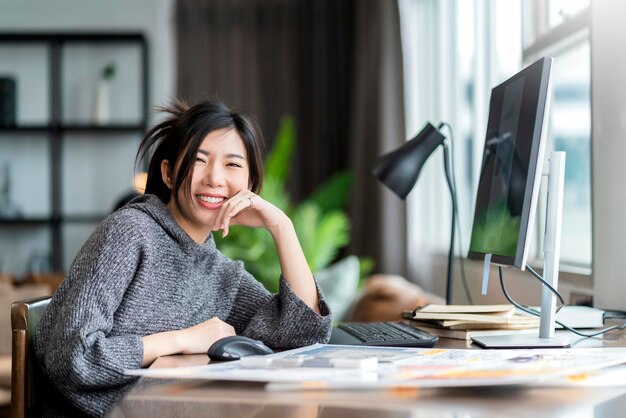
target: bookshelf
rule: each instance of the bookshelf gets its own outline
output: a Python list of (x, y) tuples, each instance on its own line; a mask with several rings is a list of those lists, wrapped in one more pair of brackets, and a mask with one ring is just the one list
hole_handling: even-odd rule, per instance
[[(0, 127), (0, 168), (8, 178), (10, 210), (0, 210), (0, 271), (19, 278), (37, 268), (56, 272), (65, 271), (83, 242), (101, 220), (111, 212), (117, 200), (130, 190), (136, 149), (146, 129), (148, 120), (148, 45), (142, 33), (0, 33), (0, 78), (5, 77), (15, 80), (14, 121), (8, 121), (4, 118)], [(114, 68), (113, 76), (106, 80), (107, 102), (105, 119), (98, 111), (99, 86), (103, 81), (103, 68)]]

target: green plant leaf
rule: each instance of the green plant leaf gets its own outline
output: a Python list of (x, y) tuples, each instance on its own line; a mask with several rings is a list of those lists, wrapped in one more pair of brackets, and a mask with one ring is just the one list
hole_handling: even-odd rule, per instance
[(272, 175), (266, 175), (263, 181), (263, 187), (260, 195), (264, 199), (273, 204), (285, 212), (290, 212), (290, 203), (288, 195), (283, 182), (279, 179)]
[[(350, 222), (345, 212), (350, 189), (353, 182), (352, 172), (346, 171), (335, 174), (315, 191), (309, 198), (299, 205), (295, 205), (290, 201), (286, 188), (286, 183), (290, 168), (290, 162), (295, 144), (295, 124), (292, 117), (284, 117), (281, 121), (276, 140), (266, 159), (263, 187), (261, 194), (263, 198), (285, 212), (291, 219), (309, 266), (314, 273), (326, 267), (335, 260), (339, 252), (349, 241)], [(214, 234), (217, 247), (229, 258), (243, 261), (246, 269), (271, 292), (278, 292), (281, 271), (280, 264), (273, 240), (268, 231), (264, 229), (233, 226), (227, 238), (222, 238), (220, 233)], [(373, 269), (373, 261), (361, 260), (361, 275), (366, 274)]]
[(359, 257), (359, 288), (363, 285), (374, 269), (375, 263), (373, 259), (368, 257)]
[(307, 200), (307, 202), (311, 202), (318, 205), (323, 213), (346, 208), (349, 195), (353, 182), (354, 176), (351, 171), (345, 170), (334, 175), (314, 191), (312, 195)]
[(319, 210), (314, 204), (302, 204), (294, 210), (294, 212), (291, 218), (301, 246), (309, 266), (313, 271), (313, 266), (312, 261), (314, 257), (316, 228), (317, 226), (319, 215)]
[(241, 260), (248, 260), (252, 261), (257, 260), (266, 249), (266, 244), (256, 231), (253, 233), (249, 233), (239, 226), (231, 226), (228, 237), (222, 238), (220, 230), (213, 234), (216, 242), (216, 246), (229, 258)]
[(266, 159), (266, 167), (265, 172), (267, 176), (271, 176), (284, 183), (286, 181), (290, 167), (290, 161), (295, 143), (295, 124), (292, 117), (286, 116), (281, 119), (278, 132), (272, 149)]
[(293, 222), (301, 245), (309, 266), (314, 273), (332, 262), (340, 249), (348, 243), (349, 239), (349, 221), (347, 217), (343, 212), (337, 211), (332, 212), (322, 215), (319, 207), (311, 203), (304, 203), (295, 212), (293, 216)]
[(225, 256), (234, 260), (239, 260), (243, 261), (246, 269), (250, 273), (269, 290), (274, 292), (278, 290), (278, 280), (281, 274), (280, 265), (273, 241), (268, 231), (264, 229), (254, 228), (250, 228), (238, 225), (230, 228), (229, 236), (222, 238), (220, 230), (214, 234), (216, 245)]
[(101, 78), (104, 80), (108, 80), (108, 81), (112, 80), (115, 74), (115, 65), (112, 63), (110, 63), (104, 67), (101, 72)]
[(316, 271), (327, 266), (337, 257), (339, 250), (345, 246), (349, 241), (349, 221), (346, 215), (342, 212), (336, 211), (327, 214), (321, 217), (317, 226), (314, 242), (314, 251), (312, 255), (312, 271)]

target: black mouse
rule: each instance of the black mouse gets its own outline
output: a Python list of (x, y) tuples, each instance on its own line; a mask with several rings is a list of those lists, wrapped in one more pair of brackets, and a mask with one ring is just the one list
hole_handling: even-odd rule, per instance
[(223, 338), (213, 343), (208, 350), (207, 354), (212, 361), (228, 361), (237, 360), (243, 357), (254, 355), (266, 355), (274, 352), (269, 347), (265, 346), (263, 342), (246, 337), (236, 335)]

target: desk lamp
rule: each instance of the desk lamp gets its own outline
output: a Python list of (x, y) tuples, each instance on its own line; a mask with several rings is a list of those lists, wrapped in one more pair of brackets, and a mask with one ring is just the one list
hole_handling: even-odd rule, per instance
[(444, 126), (443, 122), (436, 128), (428, 122), (425, 127), (413, 138), (397, 149), (378, 158), (371, 168), (372, 174), (399, 197), (404, 200), (416, 183), (420, 172), (425, 162), (439, 146), (443, 146), (444, 154), (444, 165), (445, 173), (452, 200), (452, 215), (450, 244), (448, 256), (448, 266), (446, 286), (446, 303), (451, 305), (452, 297), (452, 285), (454, 254), (454, 248), (456, 213), (456, 192), (451, 171), (450, 148), (439, 130)]

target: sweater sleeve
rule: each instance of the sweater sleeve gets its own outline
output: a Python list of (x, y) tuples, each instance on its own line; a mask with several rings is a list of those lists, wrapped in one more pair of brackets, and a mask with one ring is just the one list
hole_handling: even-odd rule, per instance
[(244, 271), (241, 280), (234, 302), (231, 313), (227, 321), (233, 325), (237, 333), (252, 338), (263, 341), (267, 345), (274, 348), (293, 348), (318, 343), (326, 343), (330, 337), (331, 327), (331, 313), (316, 282), (319, 301), (320, 314), (316, 313), (293, 292), (282, 276), (280, 277), (279, 292), (275, 294), (271, 294), (255, 279), (248, 273)]
[(35, 342), (35, 350), (46, 376), (70, 403), (92, 416), (102, 416), (128, 390), (137, 377), (125, 376), (123, 370), (140, 368), (143, 356), (143, 347), (141, 335), (111, 335), (115, 313), (132, 281), (139, 264), (141, 250), (137, 238), (137, 230), (114, 219), (101, 225), (88, 240), (77, 256), (65, 280), (54, 296), (37, 328)]

